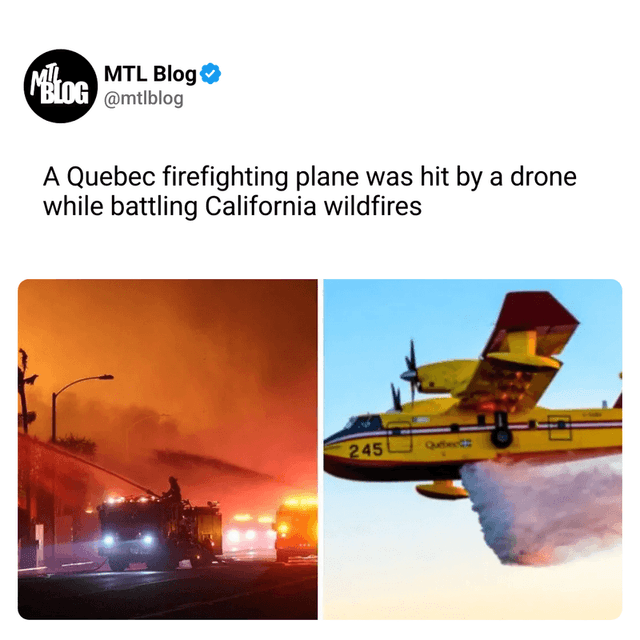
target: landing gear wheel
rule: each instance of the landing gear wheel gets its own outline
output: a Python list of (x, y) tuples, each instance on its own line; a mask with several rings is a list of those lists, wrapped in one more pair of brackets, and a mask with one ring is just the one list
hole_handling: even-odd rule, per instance
[(512, 444), (513, 440), (513, 435), (511, 431), (507, 428), (497, 428), (492, 431), (490, 436), (492, 444), (497, 448), (504, 449), (508, 447)]
[(128, 561), (121, 558), (109, 558), (108, 563), (111, 571), (120, 572), (125, 570), (129, 565)]

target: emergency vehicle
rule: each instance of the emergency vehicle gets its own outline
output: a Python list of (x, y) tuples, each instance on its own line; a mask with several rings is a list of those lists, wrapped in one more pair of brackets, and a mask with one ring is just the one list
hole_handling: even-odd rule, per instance
[(254, 515), (246, 512), (236, 514), (224, 527), (225, 550), (227, 554), (244, 555), (254, 556), (269, 551), (273, 553), (275, 534), (272, 525), (275, 519), (272, 515)]
[(216, 561), (222, 553), (222, 531), (220, 510), (217, 502), (208, 502), (206, 507), (192, 506), (189, 501), (171, 502), (152, 496), (112, 497), (97, 507), (102, 535), (98, 550), (99, 554), (107, 559), (112, 571), (123, 571), (132, 563), (145, 563), (150, 570), (175, 570), (181, 560), (189, 560), (193, 569)]
[(289, 498), (278, 508), (273, 526), (277, 536), (275, 542), (276, 554), (276, 562), (286, 562), (293, 557), (317, 556), (318, 548), (318, 502), (316, 496), (298, 496)]

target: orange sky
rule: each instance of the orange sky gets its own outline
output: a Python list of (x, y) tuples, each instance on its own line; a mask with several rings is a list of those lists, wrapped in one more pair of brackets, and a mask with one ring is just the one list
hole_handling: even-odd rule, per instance
[(129, 461), (137, 450), (152, 448), (176, 449), (218, 458), (278, 477), (288, 483), (315, 487), (317, 440), (317, 288), (316, 281), (158, 281), (41, 280), (23, 282), (19, 289), (19, 345), (29, 356), (27, 375), (39, 374), (34, 387), (27, 387), (29, 409), (39, 413), (29, 432), (44, 440), (50, 437), (51, 394), (75, 379), (107, 373), (115, 376), (113, 381), (86, 381), (69, 388), (57, 400), (58, 437), (70, 432), (95, 439), (101, 452)]

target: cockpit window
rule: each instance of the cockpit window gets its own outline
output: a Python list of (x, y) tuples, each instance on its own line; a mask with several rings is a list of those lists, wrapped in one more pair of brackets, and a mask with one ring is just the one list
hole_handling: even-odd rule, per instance
[(380, 430), (382, 429), (382, 422), (379, 415), (367, 415), (349, 418), (350, 419), (343, 429), (323, 441), (325, 445), (330, 444), (339, 439), (352, 434)]
[(358, 419), (356, 416), (352, 416), (347, 423), (343, 429), (344, 431), (351, 429), (351, 428), (357, 420)]
[(351, 426), (349, 430), (359, 432), (364, 431), (368, 431), (380, 429), (382, 428), (382, 423), (379, 415), (370, 415), (366, 416), (361, 416), (357, 418)]

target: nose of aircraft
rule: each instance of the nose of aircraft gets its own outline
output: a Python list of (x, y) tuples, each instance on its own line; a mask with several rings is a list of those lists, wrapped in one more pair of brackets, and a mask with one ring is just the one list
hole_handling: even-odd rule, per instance
[(350, 469), (351, 466), (348, 461), (340, 456), (330, 454), (332, 450), (325, 445), (324, 452), (324, 471), (329, 474), (339, 478), (348, 479), (356, 479), (353, 474), (353, 470)]
[(341, 447), (339, 443), (344, 430), (342, 430), (324, 439), (324, 471), (334, 476), (347, 479), (351, 477), (348, 472), (348, 460), (344, 459), (341, 454)]
[(372, 468), (379, 466), (380, 460), (376, 455), (375, 460), (357, 455), (358, 448), (362, 446), (363, 438), (372, 437), (381, 435), (382, 429), (382, 423), (379, 415), (367, 414), (350, 418), (345, 427), (324, 440), (324, 470), (328, 473), (340, 478), (356, 480), (368, 480)]
[(349, 445), (344, 442), (343, 434), (340, 432), (324, 440), (324, 471), (329, 474), (342, 479), (355, 480), (370, 480), (366, 462), (358, 459), (351, 459), (349, 456)]
[(344, 455), (344, 451), (337, 450), (330, 445), (325, 445), (324, 452), (324, 471), (333, 476), (343, 479), (361, 481), (375, 481), (394, 480), (393, 474), (389, 477), (389, 471), (384, 463), (358, 459), (352, 459)]

